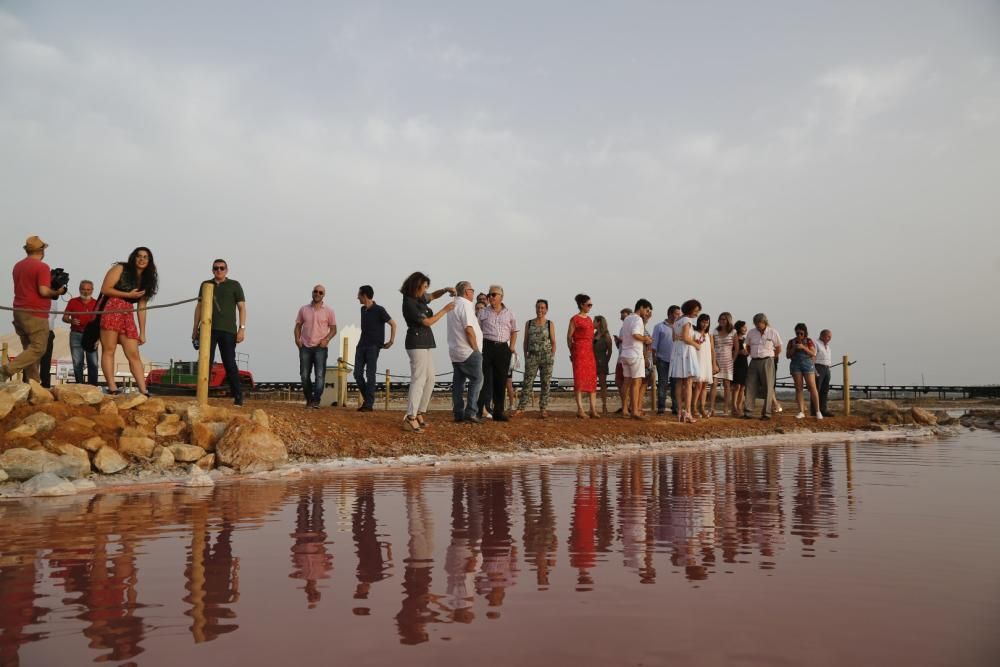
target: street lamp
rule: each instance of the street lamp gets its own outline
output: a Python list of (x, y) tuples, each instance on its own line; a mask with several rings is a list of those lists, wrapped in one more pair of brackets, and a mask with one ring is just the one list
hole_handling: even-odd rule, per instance
[(886, 363), (882, 361), (883, 373), (883, 386), (887, 386), (886, 371)]

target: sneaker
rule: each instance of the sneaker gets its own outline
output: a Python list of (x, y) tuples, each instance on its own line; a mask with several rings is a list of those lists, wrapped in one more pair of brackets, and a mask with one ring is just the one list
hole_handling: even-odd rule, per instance
[(371, 406), (366, 406), (364, 405), (358, 408), (358, 412), (373, 412), (373, 407)]
[(480, 424), (484, 421), (476, 415), (470, 415), (465, 417), (463, 421), (474, 424)]
[(816, 419), (818, 420), (822, 420), (824, 417), (821, 411), (816, 414)]
[(805, 416), (804, 412), (800, 411), (796, 416), (795, 418), (798, 419), (803, 419)]
[(510, 420), (507, 416), (503, 414), (498, 414), (500, 415), (492, 416), (493, 421), (502, 422), (506, 422)]
[(764, 415), (760, 417), (761, 422), (762, 421), (770, 421), (771, 419), (772, 418), (768, 415)]
[(241, 396), (234, 398), (234, 405), (238, 407), (240, 407), (244, 405), (244, 400), (242, 396)]
[(780, 414), (781, 413), (783, 412), (783, 409), (781, 405), (778, 405), (775, 411)]

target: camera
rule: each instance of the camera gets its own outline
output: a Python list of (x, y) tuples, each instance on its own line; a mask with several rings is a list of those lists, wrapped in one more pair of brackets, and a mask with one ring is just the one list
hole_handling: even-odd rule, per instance
[(70, 279), (69, 275), (62, 267), (59, 267), (50, 269), (50, 288), (57, 291), (68, 286)]

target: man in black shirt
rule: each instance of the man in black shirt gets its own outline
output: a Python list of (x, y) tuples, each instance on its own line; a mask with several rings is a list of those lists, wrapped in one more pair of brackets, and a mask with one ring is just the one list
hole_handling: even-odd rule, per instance
[[(377, 362), (380, 350), (389, 348), (393, 345), (396, 333), (397, 325), (384, 308), (373, 301), (374, 290), (370, 285), (364, 285), (359, 288), (357, 297), (361, 307), (361, 336), (355, 350), (354, 377), (364, 401), (357, 411), (364, 412), (373, 411), (377, 373)], [(385, 324), (390, 326), (390, 340), (385, 342)]]

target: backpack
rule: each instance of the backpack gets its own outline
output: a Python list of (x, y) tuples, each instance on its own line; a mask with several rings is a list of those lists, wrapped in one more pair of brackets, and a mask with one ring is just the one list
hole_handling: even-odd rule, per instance
[[(101, 315), (97, 314), (85, 327), (83, 333), (81, 343), (82, 348), (88, 352), (96, 352), (98, 343), (100, 339), (100, 333)], [(97, 304), (97, 311), (103, 310), (107, 300), (105, 296), (102, 295)]]

